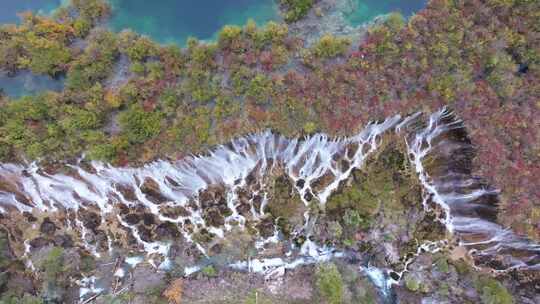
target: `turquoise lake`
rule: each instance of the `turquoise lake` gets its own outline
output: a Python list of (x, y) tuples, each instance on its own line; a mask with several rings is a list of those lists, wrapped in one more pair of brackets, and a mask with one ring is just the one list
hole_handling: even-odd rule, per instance
[(356, 26), (371, 21), (375, 17), (393, 12), (400, 12), (405, 17), (409, 17), (426, 6), (427, 0), (378, 0), (348, 0), (352, 2), (353, 10), (345, 14), (346, 19), (351, 25)]
[[(147, 35), (161, 43), (174, 43), (180, 45), (185, 45), (187, 38), (192, 36), (202, 40), (215, 40), (218, 31), (226, 24), (244, 25), (249, 18), (253, 19), (260, 25), (272, 20), (281, 20), (275, 0), (161, 0), (157, 1), (139, 0), (109, 0), (113, 8), (113, 15), (108, 24), (114, 31), (119, 31), (129, 28), (139, 33)], [(392, 0), (351, 0), (353, 10), (345, 13), (346, 20), (354, 26), (368, 22), (377, 16), (395, 11), (399, 11), (407, 18), (425, 6), (427, 0), (410, 0), (406, 1)], [(32, 75), (24, 71), (15, 77), (0, 76), (0, 87), (8, 96), (17, 97), (27, 94), (34, 94), (44, 90), (61, 90), (63, 85), (62, 80), (56, 80), (46, 76)], [(0, 0), (0, 24), (9, 23), (17, 23), (19, 19), (17, 13), (28, 10), (42, 14), (49, 14), (60, 5), (69, 0)]]
[[(275, 0), (160, 0), (156, 1), (140, 0), (109, 0), (113, 8), (113, 15), (108, 25), (116, 31), (128, 28), (151, 37), (161, 43), (174, 43), (185, 46), (186, 39), (191, 36), (204, 40), (210, 40), (215, 38), (217, 33), (224, 25), (229, 24), (244, 25), (250, 17), (261, 25), (271, 20), (281, 20)], [(352, 4), (353, 10), (345, 13), (347, 21), (354, 26), (368, 22), (377, 16), (395, 11), (399, 11), (407, 18), (425, 6), (428, 0), (409, 0), (405, 1), (395, 0), (349, 0)], [(2, 0), (0, 6), (0, 23), (14, 23), (18, 21), (17, 12), (29, 10), (43, 14), (50, 13), (63, 2), (68, 0)]]
[(250, 17), (261, 25), (271, 20), (279, 20), (278, 9), (275, 0), (160, 0), (158, 5), (153, 1), (151, 6), (147, 0), (110, 0), (113, 7), (113, 16), (109, 25), (116, 31), (126, 28), (130, 28), (137, 32), (145, 34), (162, 43), (176, 43), (184, 46), (188, 37), (192, 36), (202, 40), (209, 40), (215, 37), (217, 31), (227, 24), (244, 25)]
[(62, 2), (62, 0), (0, 0), (0, 24), (9, 23), (17, 23), (19, 20), (17, 13), (25, 11), (30, 11), (37, 12), (43, 14), (48, 14), (58, 7)]

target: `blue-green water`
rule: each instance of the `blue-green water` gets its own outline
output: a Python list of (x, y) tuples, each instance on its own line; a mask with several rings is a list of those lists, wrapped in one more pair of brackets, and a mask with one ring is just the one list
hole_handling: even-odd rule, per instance
[(12, 98), (18, 98), (27, 95), (35, 95), (45, 91), (54, 91), (58, 92), (63, 90), (64, 84), (64, 78), (55, 79), (47, 75), (36, 75), (28, 71), (21, 71), (11, 78), (4, 73), (0, 72), (0, 90), (6, 95)]
[[(110, 27), (116, 31), (128, 28), (151, 37), (161, 43), (173, 43), (184, 45), (188, 37), (193, 36), (203, 40), (214, 39), (220, 28), (227, 24), (244, 25), (250, 17), (259, 24), (263, 24), (271, 20), (280, 20), (276, 0), (161, 0), (157, 1), (139, 0), (108, 0), (113, 7), (113, 16), (109, 23)], [(377, 16), (397, 11), (408, 17), (425, 6), (427, 0), (347, 0), (352, 2), (353, 10), (346, 13), (346, 19), (353, 27), (370, 21)], [(0, 0), (0, 23), (14, 23), (18, 21), (17, 13), (28, 10), (44, 14), (49, 13), (66, 0)]]
[[(224, 25), (229, 24), (243, 25), (251, 18), (261, 25), (271, 20), (280, 20), (277, 4), (275, 0), (161, 0), (157, 1), (139, 0), (109, 0), (113, 7), (113, 15), (109, 23), (110, 27), (116, 31), (130, 28), (136, 32), (147, 35), (161, 43), (174, 43), (185, 46), (186, 39), (191, 36), (204, 40), (215, 39), (217, 33)], [(401, 12), (404, 16), (408, 17), (425, 6), (427, 0), (349, 0), (353, 5), (353, 10), (346, 13), (346, 18), (349, 23), (354, 26), (371, 21), (374, 17), (396, 11)], [(46, 76), (33, 75), (28, 72), (19, 73), (15, 78), (9, 78), (0, 72), (0, 88), (11, 97), (18, 97), (25, 94), (34, 94), (44, 90), (62, 90), (63, 82)], [(17, 13), (28, 10), (46, 15), (68, 0), (0, 0), (0, 24), (18, 22)]]
[(409, 17), (426, 6), (427, 0), (349, 0), (353, 5), (353, 10), (345, 14), (347, 20), (351, 25), (355, 26), (369, 22), (378, 16), (394, 12), (400, 12), (405, 17)]
[(113, 6), (113, 16), (109, 25), (116, 31), (129, 28), (139, 33), (145, 34), (162, 43), (175, 43), (184, 45), (188, 37), (192, 36), (202, 40), (207, 40), (215, 38), (216, 33), (226, 24), (244, 25), (250, 17), (259, 24), (263, 24), (271, 20), (279, 20), (278, 8), (275, 0), (165, 0), (157, 1), (137, 0), (109, 0)]
[(43, 14), (47, 14), (49, 13), (59, 6), (63, 2), (60, 0), (0, 0), (0, 24), (11, 23), (18, 23), (19, 21), (17, 14), (21, 12), (27, 11), (31, 11)]

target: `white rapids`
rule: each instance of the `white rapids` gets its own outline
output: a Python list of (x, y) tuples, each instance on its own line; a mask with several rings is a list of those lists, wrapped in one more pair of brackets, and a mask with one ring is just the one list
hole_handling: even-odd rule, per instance
[[(132, 232), (133, 237), (155, 267), (165, 269), (169, 262), (167, 258), (171, 243), (149, 240), (133, 225), (116, 213), (119, 204), (131, 209), (142, 206), (161, 222), (176, 224), (185, 240), (193, 243), (206, 256), (208, 251), (192, 237), (195, 233), (204, 229), (217, 238), (226, 238), (228, 232), (238, 226), (243, 227), (248, 219), (239, 209), (240, 204), (237, 189), (247, 186), (250, 177), (262, 179), (280, 165), (292, 182), (306, 207), (314, 199), (323, 207), (330, 196), (355, 168), (360, 168), (367, 157), (379, 147), (381, 136), (388, 132), (395, 132), (405, 140), (411, 163), (424, 189), (424, 207), (429, 209), (429, 202), (436, 203), (446, 214), (441, 220), (450, 232), (457, 236), (463, 246), (469, 248), (474, 256), (489, 257), (499, 254), (507, 256), (507, 262), (498, 271), (515, 268), (540, 268), (540, 246), (518, 236), (496, 223), (491, 216), (497, 197), (497, 191), (488, 188), (461, 167), (451, 165), (454, 156), (469, 153), (470, 143), (452, 133), (464, 127), (445, 108), (426, 117), (419, 113), (403, 118), (397, 115), (378, 123), (371, 123), (355, 136), (344, 138), (331, 138), (323, 134), (300, 138), (289, 139), (268, 131), (237, 138), (200, 156), (194, 156), (175, 162), (159, 160), (138, 168), (120, 168), (98, 162), (71, 165), (60, 173), (46, 173), (36, 162), (28, 165), (12, 164), (0, 164), (0, 211), (8, 216), (11, 212), (54, 212), (70, 210), (75, 212), (91, 208), (99, 210), (103, 226), (107, 215), (116, 217), (119, 224)], [(229, 267), (272, 275), (303, 264), (316, 263), (344, 255), (331, 248), (321, 247), (308, 240), (293, 256), (289, 256), (234, 262)], [(230, 212), (222, 226), (209, 225), (201, 212), (202, 206), (198, 199), (201, 192), (217, 186), (222, 187), (226, 195), (225, 203)], [(259, 220), (265, 215), (266, 197), (262, 192), (263, 199), (260, 206), (250, 201), (250, 220)], [(162, 201), (158, 203), (141, 189), (147, 180), (153, 181)], [(384, 289), (397, 282), (383, 282), (381, 273), (373, 267), (363, 268)], [(424, 167), (426, 159), (435, 157), (448, 164), (432, 172)], [(69, 225), (80, 232), (83, 241), (89, 228), (77, 217)], [(181, 207), (188, 213), (174, 216), (164, 214), (163, 207)], [(279, 240), (277, 233), (270, 237), (258, 239), (257, 248)], [(101, 251), (92, 242), (85, 242), (84, 247), (97, 257)], [(314, 188), (314, 183), (326, 176), (333, 177), (322, 187)], [(186, 267), (185, 273), (189, 274), (200, 270), (197, 266)], [(307, 211), (304, 218), (306, 230), (311, 220)], [(518, 257), (513, 255), (514, 250), (522, 252)], [(304, 231), (308, 237), (310, 231)]]

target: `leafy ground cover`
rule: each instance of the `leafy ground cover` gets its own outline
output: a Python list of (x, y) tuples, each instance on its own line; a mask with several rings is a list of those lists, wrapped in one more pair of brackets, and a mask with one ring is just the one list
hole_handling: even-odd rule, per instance
[(500, 207), (500, 220), (520, 233), (540, 240), (540, 194), (538, 184), (540, 177), (540, 122), (539, 83), (538, 2), (525, 0), (505, 1), (430, 1), (427, 7), (408, 20), (394, 14), (383, 23), (370, 28), (358, 47), (352, 48), (345, 38), (325, 35), (312, 46), (305, 46), (302, 38), (289, 35), (287, 24), (269, 23), (262, 28), (249, 21), (244, 27), (230, 26), (224, 27), (216, 43), (203, 43), (191, 38), (186, 49), (161, 45), (128, 30), (115, 34), (98, 25), (109, 16), (110, 9), (102, 0), (74, 1), (51, 18), (26, 14), (20, 25), (4, 25), (0, 27), (0, 68), (11, 73), (28, 69), (37, 74), (66, 75), (66, 89), (60, 93), (49, 93), (12, 100), (4, 96), (0, 102), (0, 159), (5, 162), (40, 159), (44, 162), (70, 161), (85, 153), (87, 158), (109, 161), (118, 165), (147, 162), (157, 158), (179, 158), (241, 134), (269, 128), (290, 136), (320, 131), (341, 135), (353, 133), (366, 122), (392, 114), (437, 109), (446, 104), (456, 110), (463, 119), (478, 150), (475, 169), (502, 190), (503, 203)]

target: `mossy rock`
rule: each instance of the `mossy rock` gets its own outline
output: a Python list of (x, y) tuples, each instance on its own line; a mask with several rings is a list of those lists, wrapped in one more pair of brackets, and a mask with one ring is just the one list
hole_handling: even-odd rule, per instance
[(449, 273), (450, 270), (449, 267), (447, 259), (443, 257), (441, 257), (435, 261), (435, 264), (437, 268), (437, 270), (443, 273)]
[(458, 259), (452, 260), (447, 261), (456, 268), (456, 270), (459, 276), (466, 276), (470, 274), (473, 270), (472, 266), (466, 260), (462, 258)]
[(409, 290), (413, 292), (415, 292), (419, 291), (421, 286), (421, 282), (414, 276), (409, 274), (407, 274), (404, 279), (405, 287)]
[(215, 277), (219, 274), (218, 273), (216, 269), (213, 265), (209, 265), (205, 267), (201, 270), (201, 272), (202, 274), (207, 277)]
[(339, 221), (343, 228), (343, 240), (353, 239), (358, 230), (368, 231), (375, 222), (381, 221), (385, 224), (396, 224), (405, 227), (404, 214), (414, 207), (420, 208), (420, 203), (422, 199), (422, 190), (415, 175), (409, 169), (408, 160), (405, 153), (405, 149), (393, 137), (384, 138), (382, 142), (382, 148), (369, 157), (362, 168), (358, 170), (354, 170), (349, 179), (341, 185), (339, 189), (328, 199), (325, 210), (329, 220)]
[(488, 277), (480, 277), (477, 281), (475, 285), (483, 304), (511, 304), (515, 303), (513, 297), (504, 285), (498, 281), (492, 278)]
[(294, 228), (303, 224), (303, 215), (307, 208), (294, 188), (291, 180), (285, 175), (280, 175), (270, 180), (269, 201), (266, 207), (265, 211), (269, 213), (274, 220), (278, 218), (278, 224), (284, 234), (288, 235)]
[(341, 274), (338, 269), (336, 265), (332, 263), (325, 263), (327, 264), (322, 264), (317, 267), (315, 275), (317, 291), (321, 299), (325, 300), (329, 304), (341, 304), (343, 300), (344, 287), (344, 283)]

